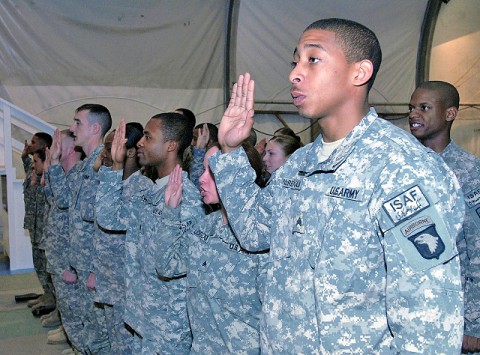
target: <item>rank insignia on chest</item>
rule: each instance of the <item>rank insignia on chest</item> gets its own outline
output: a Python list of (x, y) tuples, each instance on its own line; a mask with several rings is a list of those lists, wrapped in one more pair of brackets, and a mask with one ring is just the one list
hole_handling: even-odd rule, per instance
[(414, 186), (393, 198), (387, 201), (383, 205), (383, 207), (386, 212), (391, 220), (396, 224), (398, 224), (402, 222), (430, 206), (428, 201), (423, 192), (419, 186)]
[(303, 223), (302, 218), (299, 216), (296, 221), (295, 224), (293, 231), (293, 233), (304, 234), (305, 234), (305, 227)]

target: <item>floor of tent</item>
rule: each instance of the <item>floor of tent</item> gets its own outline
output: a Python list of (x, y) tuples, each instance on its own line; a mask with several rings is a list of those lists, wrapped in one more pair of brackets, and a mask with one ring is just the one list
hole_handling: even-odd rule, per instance
[(70, 345), (65, 344), (57, 345), (51, 345), (47, 344), (47, 334), (50, 329), (42, 327), (40, 318), (35, 318), (32, 314), (26, 303), (15, 303), (15, 295), (31, 293), (43, 293), (36, 274), (32, 272), (17, 274), (10, 273), (8, 257), (4, 255), (2, 243), (3, 239), (0, 233), (0, 355), (54, 355), (59, 354)]

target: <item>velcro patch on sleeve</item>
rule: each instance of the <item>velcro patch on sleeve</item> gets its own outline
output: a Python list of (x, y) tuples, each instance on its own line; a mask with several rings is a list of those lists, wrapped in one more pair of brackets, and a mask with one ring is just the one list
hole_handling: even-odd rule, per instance
[(431, 205), (419, 185), (416, 185), (387, 201), (383, 204), (383, 208), (394, 224), (397, 225), (426, 209)]
[(470, 217), (474, 222), (475, 226), (476, 226), (478, 231), (480, 231), (480, 205), (477, 205), (470, 209), (467, 209), (466, 213), (469, 219)]
[(328, 190), (326, 194), (327, 196), (355, 201), (362, 201), (363, 199), (362, 194), (362, 190), (357, 188), (353, 188), (338, 186), (331, 186)]
[(449, 260), (456, 254), (455, 241), (453, 237), (451, 237), (443, 220), (435, 207), (431, 206), (423, 211), (417, 216), (394, 227), (392, 231), (404, 254), (407, 261), (415, 270), (420, 271), (426, 270)]
[(480, 187), (478, 187), (468, 193), (464, 196), (466, 204), (467, 204), (468, 208), (471, 208), (475, 206), (480, 207)]
[(477, 187), (468, 193), (464, 195), (464, 197), (467, 208), (466, 214), (473, 220), (479, 231), (480, 229), (480, 187)]

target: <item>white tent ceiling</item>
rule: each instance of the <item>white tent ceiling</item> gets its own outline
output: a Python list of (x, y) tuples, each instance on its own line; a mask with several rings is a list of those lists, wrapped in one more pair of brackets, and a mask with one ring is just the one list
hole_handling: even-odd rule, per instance
[[(198, 122), (218, 122), (221, 117), (229, 88), (238, 73), (249, 71), (256, 80), (256, 111), (280, 111), (296, 131), (306, 130), (302, 135), (303, 141), (309, 141), (309, 121), (294, 115), (295, 109), (290, 103), (288, 76), (293, 50), (300, 34), (307, 25), (320, 18), (343, 17), (363, 23), (375, 31), (382, 45), (383, 62), (369, 101), (385, 114), (404, 113), (418, 77), (450, 81), (459, 88), (462, 103), (478, 105), (480, 12), (477, 0), (337, 0), (230, 0), (145, 0), (141, 1), (121, 0), (44, 0), (40, 1), (2, 0), (0, 4), (0, 93), (1, 97), (59, 127), (69, 126), (75, 108), (86, 102), (97, 102), (105, 105), (111, 110), (115, 124), (123, 117), (144, 123), (154, 114), (185, 106), (196, 113)], [(465, 147), (480, 156), (478, 109), (468, 109), (468, 136), (463, 136)], [(417, 67), (424, 57), (417, 58), (423, 37), (422, 28), (435, 29), (430, 59), (426, 68)], [(280, 124), (272, 114), (258, 115), (255, 129), (269, 134)], [(439, 8), (437, 26), (422, 27), (435, 8)], [(445, 53), (449, 53), (450, 59), (445, 63)]]

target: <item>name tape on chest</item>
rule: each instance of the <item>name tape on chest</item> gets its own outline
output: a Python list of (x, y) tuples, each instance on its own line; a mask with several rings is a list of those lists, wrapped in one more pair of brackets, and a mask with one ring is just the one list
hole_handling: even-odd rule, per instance
[(287, 188), (295, 190), (300, 190), (301, 188), (302, 183), (301, 179), (289, 178), (283, 178), (282, 181), (282, 186), (285, 188)]
[(198, 229), (195, 229), (193, 232), (193, 234), (201, 240), (201, 241), (206, 242), (208, 241), (209, 237), (207, 234)]
[(425, 209), (429, 207), (430, 205), (421, 188), (417, 185), (407, 190), (393, 198), (387, 201), (383, 205), (383, 207), (389, 217), (394, 223), (394, 224), (398, 224)]
[(471, 208), (479, 204), (480, 204), (480, 187), (477, 187), (477, 188), (471, 191), (464, 196), (465, 201), (468, 207)]
[(354, 188), (335, 186), (331, 186), (327, 192), (326, 195), (332, 197), (346, 199), (354, 201), (362, 201), (362, 194), (360, 189)]

